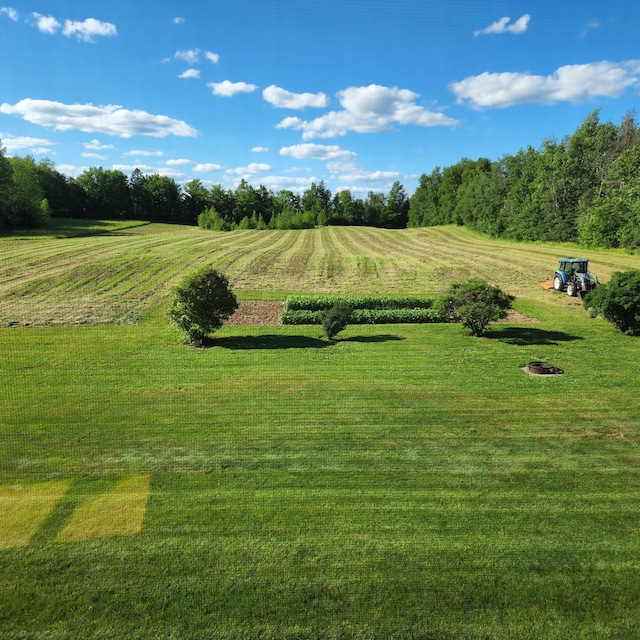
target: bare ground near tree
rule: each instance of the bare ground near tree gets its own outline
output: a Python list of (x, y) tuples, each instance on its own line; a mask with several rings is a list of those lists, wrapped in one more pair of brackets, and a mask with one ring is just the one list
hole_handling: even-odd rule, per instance
[(284, 310), (284, 302), (280, 301), (266, 301), (254, 300), (240, 302), (237, 310), (224, 324), (228, 326), (271, 326), (280, 324), (279, 316)]

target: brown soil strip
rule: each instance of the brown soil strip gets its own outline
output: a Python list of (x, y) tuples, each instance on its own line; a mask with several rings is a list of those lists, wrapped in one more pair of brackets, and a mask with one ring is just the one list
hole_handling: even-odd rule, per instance
[(246, 301), (240, 302), (238, 309), (224, 324), (228, 326), (271, 326), (280, 324), (279, 320), (279, 316), (284, 310), (284, 302), (280, 301)]

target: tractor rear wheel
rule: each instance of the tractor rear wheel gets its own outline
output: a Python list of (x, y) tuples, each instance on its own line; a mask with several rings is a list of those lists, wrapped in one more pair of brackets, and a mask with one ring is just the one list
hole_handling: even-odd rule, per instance
[(560, 276), (556, 275), (554, 278), (553, 282), (553, 286), (554, 290), (559, 291), (561, 291), (563, 287), (562, 278), (561, 280)]

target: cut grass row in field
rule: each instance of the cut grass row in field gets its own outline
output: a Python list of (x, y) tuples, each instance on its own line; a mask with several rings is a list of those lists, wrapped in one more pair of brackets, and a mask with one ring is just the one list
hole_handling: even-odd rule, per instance
[[(184, 226), (153, 224), (85, 238), (34, 237), (20, 239), (0, 237), (0, 325), (121, 323), (136, 321), (165, 304), (172, 286), (191, 268), (207, 262), (225, 272), (237, 294), (279, 296), (289, 293), (331, 293), (438, 294), (451, 281), (478, 275), (515, 296), (554, 302), (559, 305), (579, 306), (579, 302), (541, 289), (539, 284), (552, 274), (559, 256), (585, 252), (573, 245), (522, 244), (494, 240), (474, 234), (461, 227), (392, 230), (352, 227), (333, 227), (296, 231), (262, 231), (212, 232)], [(640, 267), (640, 257), (618, 252), (591, 251), (592, 269), (605, 281), (616, 270)]]

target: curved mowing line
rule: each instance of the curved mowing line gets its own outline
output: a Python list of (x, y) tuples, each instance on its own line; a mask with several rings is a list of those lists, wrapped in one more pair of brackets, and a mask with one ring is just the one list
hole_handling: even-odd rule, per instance
[[(363, 227), (332, 227), (295, 231), (257, 231), (211, 232), (192, 227), (169, 225), (149, 225), (131, 230), (128, 234), (62, 239), (40, 238), (0, 243), (3, 255), (0, 265), (0, 323), (39, 324), (119, 323), (133, 321), (152, 306), (161, 304), (175, 283), (196, 266), (207, 262), (226, 272), (234, 288), (266, 292), (424, 294), (439, 293), (449, 282), (477, 275), (513, 294), (567, 306), (566, 300), (541, 289), (538, 284), (554, 272), (557, 256), (577, 250), (575, 245), (518, 243), (482, 236), (455, 226), (392, 230)], [(614, 270), (640, 267), (640, 257), (613, 251), (589, 252), (594, 272), (605, 282)]]
[(199, 238), (198, 246), (202, 249), (213, 246), (216, 251), (200, 255), (200, 260), (195, 260), (196, 264), (206, 259), (216, 268), (224, 272), (233, 281), (233, 275), (243, 271), (243, 266), (247, 260), (251, 261), (252, 254), (263, 251), (268, 245), (269, 239), (262, 235), (266, 232), (247, 231), (221, 232), (201, 231), (208, 236)]
[(255, 247), (255, 253), (252, 257), (250, 268), (247, 273), (243, 275), (242, 281), (246, 288), (251, 288), (254, 282), (253, 278), (258, 278), (262, 277), (267, 273), (272, 273), (274, 265), (282, 253), (287, 251), (293, 237), (293, 231), (280, 231), (275, 239), (266, 235), (264, 241), (261, 245)]
[(555, 261), (540, 260), (532, 249), (532, 245), (520, 245), (498, 244), (490, 239), (485, 240), (476, 238), (464, 232), (455, 234), (448, 228), (438, 228), (427, 236), (420, 234), (429, 244), (429, 252), (432, 260), (438, 264), (442, 271), (441, 275), (445, 281), (473, 276), (480, 277), (500, 286), (513, 293), (529, 292), (554, 269)]
[(408, 244), (402, 242), (397, 231), (389, 230), (378, 230), (366, 228), (350, 228), (345, 230), (343, 236), (349, 240), (346, 244), (352, 252), (359, 256), (356, 264), (359, 274), (353, 278), (365, 276), (365, 282), (371, 282), (370, 277), (376, 281), (376, 291), (391, 293), (406, 293), (411, 292), (420, 293), (425, 292), (430, 273), (428, 269)]
[(139, 475), (124, 480), (119, 483), (111, 490), (93, 499), (83, 503), (74, 511), (67, 524), (59, 533), (56, 540), (60, 542), (69, 542), (108, 537), (121, 536), (130, 536), (140, 533), (146, 511), (150, 490), (151, 475)]
[[(128, 253), (144, 251), (149, 244), (149, 239), (144, 237), (137, 238), (107, 237), (102, 238), (94, 236), (89, 238), (53, 239), (45, 241), (31, 242), (35, 249), (26, 260), (17, 261), (24, 266), (22, 272), (15, 272), (15, 261), (9, 275), (0, 271), (0, 292), (6, 292), (10, 295), (21, 295), (21, 286), (30, 289), (42, 289), (48, 298), (52, 281), (55, 285), (56, 278), (73, 269), (81, 270), (88, 261), (95, 262), (101, 260), (115, 259)], [(66, 248), (71, 244), (72, 248)]]
[[(259, 238), (260, 242), (255, 244), (251, 247), (252, 251), (246, 256), (246, 267), (233, 272), (231, 278), (233, 283), (240, 288), (251, 289), (277, 289), (281, 287), (282, 275), (281, 257), (288, 255), (296, 238), (294, 231), (279, 231), (261, 231)], [(238, 267), (243, 266), (239, 263)]]
[(322, 244), (324, 251), (322, 267), (322, 275), (325, 280), (331, 281), (332, 288), (339, 287), (339, 283), (335, 280), (344, 273), (344, 260), (339, 250), (336, 240), (336, 228), (330, 227), (324, 227), (322, 237)]

